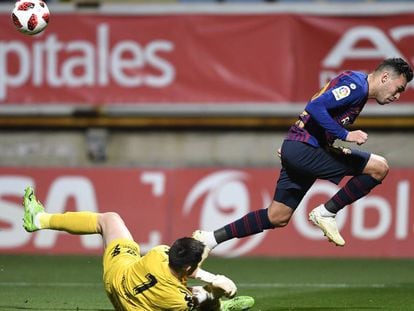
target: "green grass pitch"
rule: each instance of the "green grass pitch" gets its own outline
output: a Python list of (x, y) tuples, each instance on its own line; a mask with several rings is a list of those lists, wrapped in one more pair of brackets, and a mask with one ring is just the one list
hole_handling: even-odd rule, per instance
[[(280, 311), (294, 310), (301, 311), (340, 311), (381, 310), (394, 311), (405, 310), (410, 311), (414, 310), (414, 260), (406, 259), (397, 260), (385, 259), (327, 259), (251, 258), (224, 259), (211, 257), (205, 262), (204, 267), (212, 272), (228, 275), (237, 283), (240, 295), (250, 295), (255, 298), (256, 304), (253, 310)], [(103, 291), (101, 257), (71, 256), (46, 256), (0, 255), (0, 310), (49, 310), (53, 311), (68, 310), (113, 310)]]

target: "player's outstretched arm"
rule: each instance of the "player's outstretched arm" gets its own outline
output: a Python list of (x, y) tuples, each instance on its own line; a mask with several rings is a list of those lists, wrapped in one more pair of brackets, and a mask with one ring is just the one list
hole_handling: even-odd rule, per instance
[(226, 297), (234, 297), (237, 291), (237, 288), (235, 284), (232, 280), (227, 277), (223, 275), (216, 275), (204, 270), (200, 268), (197, 268), (193, 274), (189, 277), (200, 280), (211, 285), (212, 287), (221, 289)]

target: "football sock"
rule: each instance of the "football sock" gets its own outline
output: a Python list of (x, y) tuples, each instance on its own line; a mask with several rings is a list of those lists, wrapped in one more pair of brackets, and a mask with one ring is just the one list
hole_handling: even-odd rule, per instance
[(333, 217), (337, 214), (331, 212), (328, 210), (326, 208), (324, 204), (322, 204), (315, 208), (320, 215), (324, 217)]
[(343, 208), (343, 207), (352, 203), (368, 194), (372, 189), (382, 183), (369, 175), (364, 174), (355, 176), (348, 181), (325, 205), (326, 209), (332, 213), (336, 213)]
[(39, 213), (36, 221), (40, 226), (41, 229), (50, 229), (64, 231), (74, 234), (88, 234), (99, 233), (98, 228), (98, 214), (91, 212), (65, 212), (67, 213), (59, 214)]
[(49, 228), (50, 217), (53, 215), (45, 212), (40, 212), (42, 213), (39, 213), (35, 216), (34, 221), (35, 226), (40, 229)]
[(214, 235), (217, 243), (220, 243), (236, 237), (240, 238), (262, 232), (263, 230), (270, 229), (274, 229), (275, 227), (270, 221), (268, 217), (268, 209), (262, 209), (251, 212), (247, 214), (243, 217), (227, 225), (220, 229), (214, 231)]

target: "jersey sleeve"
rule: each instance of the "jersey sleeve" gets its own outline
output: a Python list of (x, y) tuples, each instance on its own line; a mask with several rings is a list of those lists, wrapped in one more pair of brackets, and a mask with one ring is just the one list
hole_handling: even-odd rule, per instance
[(307, 105), (305, 109), (316, 122), (331, 135), (342, 140), (346, 140), (348, 133), (346, 129), (332, 118), (329, 111), (343, 107), (351, 106), (361, 95), (360, 92), (351, 87), (355, 82), (351, 79), (347, 78), (340, 81), (334, 86), (327, 89), (314, 97)]

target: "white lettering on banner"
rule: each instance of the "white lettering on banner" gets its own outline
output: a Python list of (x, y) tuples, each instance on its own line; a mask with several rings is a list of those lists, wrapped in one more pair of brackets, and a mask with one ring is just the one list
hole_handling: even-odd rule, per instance
[[(347, 59), (371, 59), (375, 58), (380, 59), (388, 57), (391, 55), (396, 56), (402, 55), (402, 54), (386, 35), (381, 29), (370, 26), (358, 26), (350, 29), (341, 37), (339, 42), (334, 47), (328, 55), (323, 61), (323, 65), (326, 67), (338, 67)], [(369, 41), (374, 47), (359, 47), (357, 43), (361, 41)]]
[(395, 236), (397, 240), (402, 240), (408, 238), (409, 228), (409, 207), (410, 197), (409, 199), (410, 191), (410, 185), (408, 181), (402, 181), (398, 183), (397, 189), (396, 210)]
[[(15, 41), (10, 42), (6, 44), (0, 41), (0, 100), (5, 99), (7, 92), (7, 86), (17, 87), (22, 85), (27, 82), (30, 72), (30, 54), (23, 43)], [(19, 66), (14, 74), (9, 74), (8, 65), (9, 63), (8, 56), (14, 54), (17, 56)]]
[(100, 44), (98, 50), (98, 64), (97, 62), (98, 70), (98, 85), (108, 85), (109, 79), (108, 73), (109, 73), (108, 67), (109, 51), (110, 50), (109, 45), (108, 27), (105, 23), (98, 28), (98, 32), (97, 39)]
[[(373, 240), (382, 238), (389, 230), (392, 220), (392, 216), (391, 209), (390, 205), (386, 199), (372, 195), (368, 195), (370, 196), (364, 197), (353, 203), (351, 229), (352, 235), (362, 240)], [(375, 225), (368, 227), (367, 228), (365, 219), (367, 218), (366, 213), (368, 209), (376, 210), (378, 215), (378, 223)]]
[[(41, 45), (41, 41), (37, 43), (43, 48), (46, 55), (46, 76), (47, 82), (50, 86), (55, 87), (59, 87), (63, 85), (63, 79), (59, 75), (59, 70), (58, 55), (63, 48), (63, 44), (57, 40), (56, 35), (50, 35), (45, 41), (44, 45)], [(43, 72), (38, 76), (41, 78), (37, 84), (39, 86), (43, 85), (43, 78), (44, 73)]]
[[(391, 40), (382, 29), (372, 26), (358, 26), (351, 28), (344, 33), (322, 62), (324, 69), (320, 72), (319, 77), (321, 87), (340, 72), (336, 72), (331, 68), (338, 68), (347, 60), (365, 60), (369, 59), (376, 60), (391, 57), (401, 57), (405, 58), (402, 53), (398, 48), (397, 44), (402, 39), (410, 36), (414, 36), (414, 26), (410, 25), (404, 25), (392, 28), (388, 32)], [(358, 42), (367, 41), (371, 43), (372, 47), (358, 46)], [(410, 83), (408, 86), (414, 88)]]
[[(44, 203), (45, 207), (49, 213), (64, 213), (67, 202), (70, 199), (74, 199), (76, 203), (75, 206), (78, 211), (83, 211), (98, 212), (97, 202), (94, 187), (90, 180), (82, 176), (66, 176), (55, 179), (48, 193), (48, 195)], [(34, 242), (35, 246), (39, 248), (52, 248), (56, 245), (57, 239), (60, 234), (66, 234), (64, 231), (44, 230), (34, 233), (36, 234)], [(102, 248), (102, 243), (100, 235), (83, 235), (80, 236), (82, 244), (85, 248), (92, 249)]]
[[(195, 184), (189, 193), (184, 203), (183, 210), (184, 215), (189, 214), (193, 208), (196, 201), (203, 197), (205, 197), (201, 208), (200, 219), (200, 229), (207, 230), (212, 230), (224, 225), (241, 217), (250, 211), (250, 204), (251, 206), (249, 191), (245, 181), (249, 177), (246, 173), (235, 171), (224, 170), (224, 171), (217, 172), (205, 177)], [(242, 245), (235, 239), (226, 242), (214, 249), (213, 253), (218, 255), (229, 256), (239, 256), (249, 252), (261, 243), (267, 232), (251, 236), (245, 239)], [(271, 199), (267, 192), (263, 191), (262, 197), (263, 201), (263, 207), (267, 205)]]
[[(0, 176), (0, 221), (9, 224), (9, 226), (0, 230), (0, 248), (17, 247), (25, 245), (30, 239), (30, 234), (24, 231), (22, 224), (22, 219), (23, 209), (20, 202), (23, 195), (23, 189), (28, 186), (33, 186), (34, 182), (32, 178), (19, 176), (8, 175)], [(7, 196), (15, 196), (19, 198), (19, 204), (8, 201), (2, 197)]]
[[(79, 53), (80, 55), (79, 57), (73, 56), (64, 62), (62, 66), (62, 74), (61, 85), (66, 83), (69, 87), (88, 86), (93, 85), (94, 81), (94, 63), (90, 61), (94, 58), (94, 48), (89, 44), (84, 42), (78, 41), (74, 41), (67, 44), (66, 52), (70, 52)], [(84, 72), (83, 74), (76, 74), (77, 68), (82, 68)]]
[[(175, 77), (175, 69), (173, 65), (161, 57), (158, 53), (171, 53), (174, 49), (174, 45), (171, 41), (158, 39), (151, 41), (145, 46), (141, 46), (138, 42), (131, 40), (120, 40), (111, 47), (109, 46), (110, 38), (109, 26), (105, 24), (98, 24), (96, 34), (96, 42), (84, 40), (74, 40), (63, 43), (54, 33), (46, 36), (40, 35), (38, 40), (32, 44), (32, 48), (17, 40), (9, 41), (0, 41), (0, 100), (7, 99), (7, 87), (20, 87), (29, 82), (38, 87), (47, 85), (54, 88), (65, 87), (78, 87), (87, 86), (104, 87), (109, 85), (111, 78), (118, 86), (128, 88), (146, 86), (154, 88), (161, 88), (170, 85)], [(10, 70), (9, 66), (11, 58), (17, 58), (17, 67)]]
[(402, 38), (410, 36), (414, 36), (414, 25), (404, 25), (406, 26), (401, 26), (393, 28), (390, 30), (390, 34), (393, 39), (397, 41), (401, 40)]
[(141, 182), (144, 184), (148, 184), (152, 186), (152, 194), (157, 197), (161, 197), (165, 193), (165, 189), (166, 181), (165, 174), (161, 172), (145, 172), (141, 174)]

